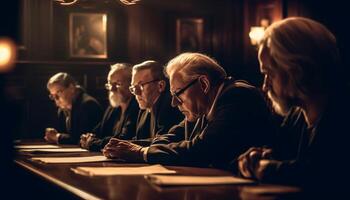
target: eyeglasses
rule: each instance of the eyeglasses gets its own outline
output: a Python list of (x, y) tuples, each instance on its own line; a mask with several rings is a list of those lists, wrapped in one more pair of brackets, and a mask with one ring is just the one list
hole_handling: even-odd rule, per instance
[(171, 94), (173, 99), (180, 103), (181, 104), (183, 103), (182, 99), (179, 96), (189, 88), (197, 82), (199, 78), (197, 78), (191, 81), (191, 82), (181, 89), (176, 92), (175, 92)]
[(115, 83), (106, 83), (105, 85), (105, 89), (110, 91), (114, 90), (112, 91), (117, 90), (122, 86), (122, 84), (116, 83)]
[(160, 81), (160, 79), (156, 79), (154, 80), (153, 80), (146, 82), (135, 85), (130, 86), (129, 89), (131, 93), (135, 95), (138, 94), (144, 90), (144, 86), (151, 83), (155, 82)]
[(60, 89), (62, 90), (59, 90), (55, 93), (57, 94), (50, 94), (48, 95), (51, 100), (58, 100), (60, 97), (62, 93), (65, 89)]

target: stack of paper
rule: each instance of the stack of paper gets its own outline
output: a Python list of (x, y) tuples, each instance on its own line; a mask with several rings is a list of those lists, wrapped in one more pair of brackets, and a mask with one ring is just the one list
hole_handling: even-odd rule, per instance
[(145, 176), (146, 179), (153, 183), (157, 185), (169, 185), (167, 186), (176, 185), (209, 185), (228, 184), (244, 184), (253, 183), (253, 181), (248, 179), (244, 179), (231, 176), (179, 176), (159, 175), (148, 175), (150, 176)]
[(80, 148), (42, 148), (40, 149), (19, 149), (19, 151), (24, 152), (52, 152), (56, 153), (69, 152), (77, 152), (75, 153), (83, 152), (87, 152), (88, 150)]
[(14, 147), (17, 149), (48, 149), (59, 148), (59, 146), (55, 145), (15, 145)]
[(109, 159), (104, 156), (89, 156), (85, 157), (40, 157), (30, 158), (33, 160), (42, 162), (47, 163), (78, 163), (95, 162), (112, 161), (112, 159)]
[(138, 175), (159, 174), (172, 174), (176, 173), (176, 171), (170, 170), (160, 165), (150, 165), (152, 166), (134, 167), (82, 167), (72, 168), (72, 170), (76, 173), (83, 175), (92, 176), (101, 176), (120, 175)]

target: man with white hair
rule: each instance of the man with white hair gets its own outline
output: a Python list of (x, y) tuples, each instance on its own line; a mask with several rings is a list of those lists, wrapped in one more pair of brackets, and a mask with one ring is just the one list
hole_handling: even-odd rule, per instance
[[(177, 107), (185, 116), (187, 121), (197, 121), (196, 125), (192, 132), (188, 133), (184, 141), (165, 144), (153, 144), (148, 147), (132, 146), (122, 141), (115, 141), (111, 140), (105, 147), (104, 155), (108, 157), (151, 163), (158, 163), (170, 165), (211, 166), (221, 168), (225, 168), (252, 144), (266, 145), (270, 140), (270, 135), (273, 131), (272, 127), (271, 114), (261, 93), (254, 87), (242, 81), (235, 81), (231, 78), (227, 77), (225, 70), (214, 60), (207, 56), (199, 53), (183, 53), (170, 61), (166, 67), (166, 71), (170, 81), (170, 89), (172, 96), (172, 105)], [(118, 151), (108, 151), (109, 145), (118, 146)]]
[(87, 133), (81, 136), (80, 143), (81, 147), (93, 151), (100, 151), (108, 142), (112, 137), (126, 140), (130, 140), (135, 136), (136, 128), (136, 123), (139, 110), (137, 103), (134, 97), (130, 92), (129, 89), (132, 73), (132, 65), (127, 63), (118, 63), (111, 66), (111, 69), (108, 75), (107, 82), (105, 86), (108, 91), (109, 100), (110, 106), (107, 108), (101, 121), (92, 133)]
[(239, 170), (244, 177), (253, 178), (263, 181), (269, 182), (298, 185), (314, 191), (309, 194), (322, 194), (329, 191), (333, 199), (340, 192), (345, 192), (341, 189), (343, 179), (348, 180), (341, 175), (349, 170), (348, 161), (343, 160), (349, 156), (347, 147), (348, 141), (346, 137), (350, 133), (348, 116), (350, 112), (350, 96), (340, 72), (339, 55), (335, 37), (325, 26), (313, 20), (299, 17), (293, 17), (275, 23), (268, 27), (260, 46), (258, 55), (261, 73), (265, 76), (263, 89), (272, 101), (274, 109), (279, 113), (285, 116), (285, 120), (281, 128), (281, 136), (287, 136), (293, 133), (298, 143), (292, 146), (292, 140), (288, 139), (277, 143), (275, 148), (270, 149), (258, 147), (253, 147), (239, 157)]

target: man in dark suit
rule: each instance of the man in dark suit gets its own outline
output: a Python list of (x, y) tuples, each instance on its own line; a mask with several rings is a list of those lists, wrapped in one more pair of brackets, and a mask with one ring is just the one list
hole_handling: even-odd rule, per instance
[[(171, 106), (171, 96), (167, 87), (166, 78), (164, 72), (164, 67), (157, 62), (149, 60), (134, 66), (132, 80), (130, 90), (135, 96), (141, 110), (140, 110), (137, 122), (136, 135), (131, 141), (121, 140), (113, 138), (109, 141), (124, 141), (122, 142), (129, 145), (123, 150), (129, 151), (128, 147), (132, 148), (135, 147), (148, 146), (156, 140), (156, 143), (165, 143), (169, 142), (169, 139), (174, 140), (183, 140), (184, 136), (183, 131), (178, 131), (184, 127), (179, 126), (175, 128), (171, 128), (180, 122), (183, 116), (177, 109)], [(110, 143), (108, 151), (121, 151), (118, 146), (111, 145)], [(182, 133), (180, 134), (174, 134), (176, 133)]]
[[(281, 135), (290, 137), (290, 133), (294, 134), (296, 139), (290, 139), (281, 141), (272, 149), (257, 147), (252, 148), (240, 156), (239, 167), (241, 174), (245, 177), (257, 179), (261, 181), (297, 185), (302, 187), (311, 195), (309, 199), (319, 199), (317, 195), (323, 199), (341, 199), (346, 194), (347, 184), (343, 184), (343, 180), (348, 180), (348, 175), (349, 166), (344, 159), (349, 158), (348, 142), (347, 137), (350, 132), (349, 123), (350, 103), (349, 91), (344, 84), (339, 63), (339, 55), (335, 37), (326, 27), (319, 23), (310, 19), (296, 17), (298, 18), (289, 18), (272, 24), (266, 31), (259, 49), (260, 70), (265, 77), (263, 89), (272, 101), (275, 110), (286, 117), (281, 129)], [(279, 147), (290, 146), (289, 150)], [(299, 141), (296, 145), (294, 141)]]
[(132, 65), (125, 63), (118, 63), (112, 66), (107, 79), (106, 88), (109, 92), (109, 99), (110, 105), (105, 112), (101, 122), (97, 125), (92, 133), (87, 133), (82, 135), (80, 141), (81, 147), (93, 151), (100, 151), (108, 142), (112, 137), (127, 140), (132, 139), (135, 135), (136, 129), (136, 125), (139, 109), (138, 105), (134, 97), (129, 90), (132, 74)]
[(163, 72), (165, 68), (159, 63), (151, 60), (135, 65), (133, 68), (133, 72), (130, 90), (135, 96), (139, 106), (140, 110), (138, 117), (135, 137), (133, 138), (133, 142), (145, 146), (149, 145), (152, 139), (158, 135), (161, 135), (168, 132), (169, 129), (174, 125), (179, 123), (183, 117), (179, 111), (171, 106), (171, 97), (169, 93), (165, 76)]
[[(251, 145), (254, 144), (264, 145), (268, 143), (270, 139), (269, 134), (273, 133), (271, 118), (271, 114), (261, 93), (254, 87), (242, 81), (235, 81), (227, 77), (226, 73), (222, 67), (215, 61), (207, 56), (197, 53), (185, 53), (178, 56), (169, 62), (167, 66), (166, 71), (170, 79), (170, 89), (172, 92), (172, 105), (177, 107), (185, 116), (187, 121), (197, 121), (196, 125), (191, 133), (187, 134), (186, 140), (167, 144), (155, 144), (148, 147), (142, 147), (134, 146), (127, 148), (129, 150), (124, 152), (124, 146), (129, 145), (121, 141), (112, 140), (105, 147), (104, 155), (109, 157), (135, 161), (145, 161), (149, 163), (158, 163), (170, 165), (213, 166), (220, 168), (227, 168), (232, 160), (235, 159)], [(113, 149), (109, 150), (110, 145), (118, 146), (117, 150)]]
[(51, 77), (47, 83), (47, 87), (50, 93), (49, 97), (53, 100), (58, 108), (59, 125), (58, 129), (52, 128), (47, 128), (45, 132), (45, 140), (50, 143), (67, 144), (78, 144), (80, 139), (81, 134), (92, 131), (93, 129), (98, 123), (102, 116), (102, 110), (98, 101), (86, 93), (69, 74), (61, 72)]

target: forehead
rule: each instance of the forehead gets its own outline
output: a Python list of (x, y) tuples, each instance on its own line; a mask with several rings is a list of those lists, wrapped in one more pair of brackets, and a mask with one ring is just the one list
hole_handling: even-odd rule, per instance
[(57, 84), (51, 84), (48, 88), (48, 89), (51, 93), (55, 93), (60, 90), (63, 90), (65, 88), (61, 85), (56, 83)]
[(138, 82), (148, 81), (152, 80), (153, 76), (152, 77), (151, 69), (142, 69), (144, 70), (136, 71), (133, 70), (132, 79), (133, 82), (140, 83)]
[(261, 72), (265, 72), (269, 69), (266, 67), (270, 66), (271, 62), (270, 61), (270, 55), (268, 49), (263, 45), (261, 46), (260, 47), (258, 53), (258, 58), (260, 65), (260, 70)]
[(181, 74), (176, 72), (172, 74), (170, 75), (172, 76), (169, 76), (170, 89), (173, 91), (180, 89), (183, 85), (183, 78)]
[(108, 79), (109, 81), (120, 82), (122, 82), (126, 80), (127, 79), (126, 72), (123, 70), (118, 70), (114, 71), (113, 70), (110, 74), (109, 72)]

